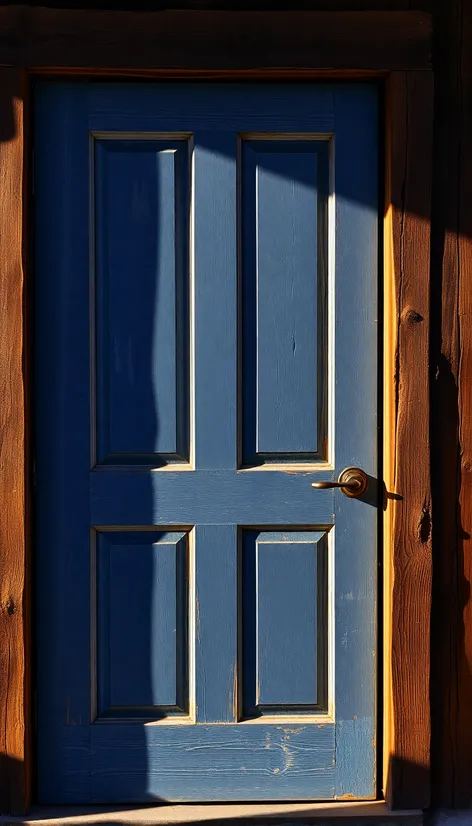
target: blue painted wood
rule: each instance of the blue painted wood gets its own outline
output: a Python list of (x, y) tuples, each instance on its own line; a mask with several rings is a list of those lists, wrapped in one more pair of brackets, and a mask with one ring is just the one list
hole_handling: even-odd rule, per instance
[[(349, 500), (338, 492), (312, 490), (312, 479), (336, 477), (343, 466), (355, 463), (376, 476), (377, 102), (371, 86), (75, 84), (39, 84), (35, 98), (36, 358), (35, 432), (37, 496), (37, 588), (39, 797), (43, 803), (142, 800), (217, 800), (324, 799), (345, 795), (368, 797), (375, 793), (375, 625), (377, 509), (366, 501)], [(247, 308), (236, 264), (243, 261), (237, 207), (241, 177), (240, 145), (255, 132), (320, 135), (337, 146), (331, 174), (336, 206), (336, 226), (328, 227), (318, 199), (318, 273), (329, 230), (335, 240), (334, 282), (319, 286), (316, 299), (320, 307), (330, 289), (335, 348), (329, 355), (336, 383), (329, 411), (335, 422), (333, 440), (327, 447), (335, 469), (240, 469), (242, 420), (237, 410), (249, 381), (238, 335), (238, 312)], [(90, 264), (102, 254), (93, 233), (91, 179), (90, 132), (99, 143), (113, 130), (117, 144), (137, 143), (125, 172), (117, 149), (118, 169), (129, 189), (142, 174), (141, 144), (148, 139), (159, 157), (149, 173), (172, 186), (161, 145), (190, 146), (192, 175), (192, 213), (189, 220), (190, 317), (187, 326), (191, 355), (186, 383), (193, 412), (188, 452), (196, 470), (162, 467), (173, 441), (156, 420), (150, 441), (151, 406), (137, 402), (126, 429), (126, 408), (108, 411), (124, 440), (132, 437), (124, 461), (92, 467), (96, 412), (91, 394), (97, 363), (91, 317), (102, 335), (110, 305), (98, 276), (95, 294)], [(246, 530), (288, 536), (329, 532), (329, 548), (317, 556), (320, 577), (329, 577), (334, 611), (326, 609), (324, 585), (315, 590), (318, 617), (331, 615), (334, 648), (326, 653), (327, 633), (318, 633), (316, 667), (331, 657), (330, 705), (335, 715), (322, 727), (292, 703), (288, 723), (268, 714), (261, 720), (243, 721), (243, 554), (237, 543)], [(143, 220), (134, 234), (122, 203), (103, 210), (99, 236), (110, 212), (129, 240), (115, 260), (117, 312), (112, 317), (116, 334), (125, 340), (127, 325), (149, 367), (169, 363), (160, 416), (179, 408), (173, 382), (185, 361), (182, 333), (176, 330), (173, 349), (154, 328), (157, 323), (173, 337), (168, 317), (178, 304), (176, 268), (163, 263), (183, 258), (186, 240), (175, 229), (173, 254), (159, 217), (171, 202), (158, 202), (155, 188), (156, 235), (166, 259), (142, 260), (146, 279), (129, 276), (135, 288), (131, 293), (121, 260), (131, 261), (135, 241), (149, 251), (150, 233)], [(113, 692), (135, 702), (168, 701), (181, 680), (167, 673), (156, 694), (140, 691), (153, 683), (153, 657), (142, 672), (137, 627), (146, 625), (146, 638), (160, 641), (155, 652), (172, 650), (170, 631), (178, 602), (172, 564), (148, 543), (151, 534), (166, 531), (189, 536), (188, 715), (166, 719), (173, 711), (160, 704), (153, 725), (145, 725), (146, 706), (133, 707), (134, 719), (95, 719), (95, 706), (108, 706), (99, 695), (100, 671), (94, 664), (94, 643), (103, 650), (104, 613), (113, 605)], [(301, 638), (293, 644), (299, 652), (313, 618), (308, 556), (292, 569), (263, 567), (269, 602), (260, 616), (273, 617), (279, 637), (284, 633), (283, 615), (294, 629), (302, 621)], [(108, 573), (108, 596), (93, 591), (93, 537), (113, 533), (126, 538)], [(260, 658), (267, 665), (265, 691), (295, 690), (284, 672), (277, 688), (271, 640)], [(282, 588), (283, 579), (290, 602), (301, 588), (300, 617), (276, 613), (273, 589)], [(166, 272), (158, 287), (168, 313), (149, 312), (154, 274)], [(118, 609), (128, 591), (141, 606), (127, 624)], [(141, 389), (156, 409), (152, 370), (140, 373)], [(265, 431), (283, 440), (276, 407)], [(147, 557), (127, 567), (131, 539)], [(161, 584), (143, 572), (151, 564), (163, 566)], [(317, 335), (317, 358), (327, 340), (326, 329)], [(109, 341), (98, 339), (100, 353), (112, 352)], [(131, 675), (125, 674), (124, 661), (135, 657)], [(174, 203), (183, 175), (174, 175)], [(279, 312), (278, 298), (269, 293), (266, 300)], [(328, 705), (317, 678), (317, 699)], [(133, 296), (126, 311), (120, 294)], [(314, 660), (311, 647), (301, 672)], [(161, 341), (156, 352), (144, 343)], [(106, 580), (98, 569), (98, 586)], [(319, 372), (327, 385), (325, 365)]]
[(195, 267), (195, 460), (196, 468), (237, 468), (236, 342), (237, 264), (236, 234), (236, 136), (232, 134), (196, 130), (194, 155)]
[(195, 527), (195, 633), (196, 683), (195, 716), (198, 723), (209, 722), (236, 722), (238, 715), (237, 651), (238, 639), (238, 611), (237, 592), (238, 588), (237, 555), (237, 527), (231, 524), (219, 525), (206, 524)]
[(101, 463), (112, 462), (126, 463), (188, 460), (189, 395), (188, 390), (188, 218), (189, 206), (188, 140), (174, 141), (105, 140), (97, 138), (94, 142), (96, 286), (96, 298), (98, 459)]
[[(300, 721), (273, 725), (255, 724), (244, 725), (238, 724), (186, 726), (182, 725), (167, 726), (159, 724), (142, 728), (132, 725), (95, 724), (87, 733), (83, 726), (69, 726), (61, 729), (59, 745), (64, 758), (57, 771), (65, 781), (59, 792), (55, 775), (44, 776), (44, 796), (57, 798), (59, 803), (68, 804), (79, 798), (87, 798), (90, 802), (177, 801), (214, 802), (215, 798), (230, 801), (248, 801), (286, 799), (295, 793), (298, 799), (310, 800), (310, 792), (315, 786), (323, 799), (333, 798), (335, 770), (332, 757), (335, 743), (335, 727), (332, 722), (321, 725), (305, 725)], [(100, 769), (87, 773), (92, 755)]]
[[(361, 86), (354, 100), (348, 87), (337, 87), (335, 95), (336, 129), (336, 227), (335, 246), (336, 268), (336, 336), (335, 351), (336, 373), (335, 403), (336, 407), (335, 451), (336, 467), (359, 466), (373, 477), (380, 476), (376, 441), (371, 436), (377, 426), (377, 409), (367, 401), (376, 397), (377, 387), (375, 348), (378, 342), (377, 318), (378, 304), (377, 252), (378, 248), (378, 160), (377, 95), (374, 87)], [(335, 499), (336, 546), (335, 607), (336, 761), (336, 796), (372, 797), (376, 765), (375, 729), (376, 681), (377, 614), (376, 607), (377, 571), (377, 523), (370, 505), (338, 494)], [(362, 760), (353, 760), (353, 755), (358, 753), (362, 741)], [(378, 502), (381, 508), (381, 491), (379, 485)]]
[(305, 471), (303, 476), (290, 472), (210, 471), (186, 472), (182, 471), (145, 474), (140, 471), (126, 469), (114, 474), (94, 472), (90, 475), (90, 511), (92, 523), (98, 526), (144, 525), (227, 524), (233, 516), (236, 524), (288, 525), (292, 524), (328, 526), (333, 523), (334, 495), (332, 490), (314, 492), (310, 485), (315, 480), (331, 478), (332, 474)]
[[(183, 713), (188, 710), (187, 587), (188, 572), (186, 534), (149, 531), (142, 532), (99, 532), (97, 538), (97, 623), (98, 639), (97, 662), (98, 716), (111, 718), (124, 716), (128, 718), (165, 716), (173, 711)], [(152, 582), (152, 604), (148, 604), (149, 582)]]
[[(213, 135), (220, 132), (231, 134), (233, 151), (236, 150), (237, 135), (255, 132), (273, 132), (284, 133), (303, 132), (331, 134), (334, 130), (334, 94), (329, 85), (311, 86), (310, 91), (290, 82), (274, 84), (253, 84), (235, 83), (227, 84), (199, 83), (198, 88), (184, 84), (154, 84), (152, 92), (147, 84), (107, 83), (95, 83), (77, 90), (76, 95), (86, 99), (88, 123), (90, 131), (108, 131), (140, 133), (171, 132), (192, 134), (201, 129)], [(69, 95), (70, 85), (66, 82), (57, 84), (57, 94)]]
[(326, 606), (326, 596), (317, 592), (327, 584), (319, 577), (318, 554), (325, 551), (323, 543), (318, 544), (324, 535), (318, 532), (266, 532), (245, 531), (243, 535), (243, 574), (242, 578), (243, 644), (241, 659), (243, 675), (244, 707), (246, 718), (267, 713), (306, 713), (319, 707), (318, 680), (327, 676), (327, 662), (319, 662), (318, 638), (327, 636), (327, 616), (321, 613)]
[[(318, 442), (325, 435), (319, 432), (323, 419), (326, 346), (319, 335), (326, 324), (326, 301), (320, 300), (326, 292), (327, 259), (323, 252), (323, 231), (318, 238), (318, 226), (326, 209), (328, 169), (327, 140), (242, 141), (243, 182), (242, 203), (243, 298), (242, 311), (243, 353), (243, 443), (244, 461), (249, 464), (254, 462), (315, 459), (324, 448)], [(318, 354), (318, 339), (323, 346)]]

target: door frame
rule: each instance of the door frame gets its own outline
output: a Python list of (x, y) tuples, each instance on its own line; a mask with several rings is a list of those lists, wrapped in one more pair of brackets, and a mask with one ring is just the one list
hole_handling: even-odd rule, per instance
[(30, 178), (33, 158), (29, 102), (31, 87), (37, 76), (70, 79), (77, 77), (210, 80), (376, 81), (384, 104), (380, 128), (384, 166), (384, 213), (380, 264), (383, 274), (383, 344), (381, 357), (383, 458), (380, 470), (384, 484), (383, 553), (383, 638), (381, 642), (383, 703), (378, 722), (383, 744), (382, 792), (390, 808), (425, 808), (430, 802), (430, 628), (432, 561), (431, 532), (429, 322), (433, 107), (433, 76), (431, 66), (432, 17), (422, 12), (240, 12), (222, 11), (100, 12), (10, 6), (0, 8), (0, 303), (3, 313), (0, 335), (0, 424), (1, 428), (0, 529), (0, 808), (21, 815), (30, 807), (34, 782), (34, 698), (32, 690), (32, 564), (35, 552), (31, 541), (34, 465), (31, 443), (31, 319), (34, 302), (30, 264)]

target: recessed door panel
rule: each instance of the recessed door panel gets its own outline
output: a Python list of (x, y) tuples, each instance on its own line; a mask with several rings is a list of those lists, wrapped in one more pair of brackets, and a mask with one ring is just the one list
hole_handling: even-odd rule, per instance
[(317, 139), (295, 140), (281, 134), (272, 140), (243, 140), (241, 155), (242, 288), (241, 333), (243, 356), (242, 394), (243, 398), (243, 462), (249, 465), (253, 463), (314, 461), (327, 458), (327, 345), (328, 229), (329, 141)]

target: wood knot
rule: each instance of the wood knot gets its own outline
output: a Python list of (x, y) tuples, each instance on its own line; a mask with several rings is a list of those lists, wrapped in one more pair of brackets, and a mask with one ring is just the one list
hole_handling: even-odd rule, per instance
[(410, 324), (416, 324), (424, 321), (424, 317), (410, 306), (406, 306), (403, 310), (401, 314), (401, 318), (403, 323)]
[(2, 608), (3, 612), (9, 614), (7, 615), (11, 616), (14, 614), (16, 610), (16, 606), (13, 598), (9, 596), (9, 598), (5, 600), (2, 604)]
[(429, 507), (425, 505), (422, 511), (419, 522), (418, 531), (420, 542), (423, 544), (427, 543), (430, 537), (432, 525), (431, 514)]

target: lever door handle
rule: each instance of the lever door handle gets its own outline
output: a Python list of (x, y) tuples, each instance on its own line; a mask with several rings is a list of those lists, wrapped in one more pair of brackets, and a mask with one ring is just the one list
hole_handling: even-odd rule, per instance
[(368, 478), (366, 473), (362, 469), (354, 467), (349, 467), (341, 471), (337, 482), (327, 481), (321, 481), (312, 483), (312, 487), (318, 489), (340, 488), (342, 493), (351, 498), (360, 497), (366, 490), (368, 482)]

